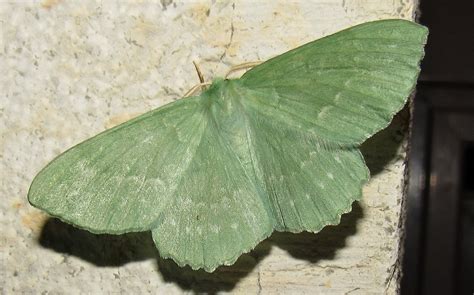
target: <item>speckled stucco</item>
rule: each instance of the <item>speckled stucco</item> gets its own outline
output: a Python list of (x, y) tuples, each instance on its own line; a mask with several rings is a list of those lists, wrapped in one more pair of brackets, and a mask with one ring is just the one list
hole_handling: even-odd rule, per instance
[(178, 293), (196, 291), (250, 293), (328, 293), (375, 294), (396, 292), (396, 265), (400, 232), (398, 227), (405, 156), (404, 134), (407, 117), (402, 114), (386, 129), (364, 144), (363, 151), (372, 174), (372, 180), (364, 189), (363, 201), (354, 205), (352, 212), (343, 216), (341, 225), (327, 228), (317, 235), (276, 233), (250, 253), (242, 256), (234, 266), (221, 268), (214, 274), (180, 269), (172, 261), (159, 259), (148, 232), (121, 236), (93, 235), (52, 219), (29, 205), (26, 199), (27, 190), (35, 174), (55, 156), (74, 144), (127, 119), (176, 99), (198, 82), (192, 61), (197, 61), (207, 79), (224, 74), (230, 66), (248, 61), (263, 60), (307, 42), (357, 23), (384, 18), (413, 18), (415, 0), (329, 0), (289, 2), (285, 1), (110, 1), (74, 1), (46, 0), (32, 1), (0, 2), (0, 142), (1, 146), (0, 259), (0, 290), (4, 293), (60, 294), (97, 293)]

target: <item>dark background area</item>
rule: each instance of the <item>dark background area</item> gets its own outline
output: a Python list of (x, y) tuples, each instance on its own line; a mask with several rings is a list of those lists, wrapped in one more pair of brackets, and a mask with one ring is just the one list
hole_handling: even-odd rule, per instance
[(449, 1), (443, 0), (421, 0), (420, 7), (421, 15), (420, 22), (429, 27), (430, 33), (413, 108), (411, 143), (409, 158), (409, 180), (406, 204), (406, 231), (402, 271), (401, 294), (474, 294), (474, 16), (474, 1), (470, 0)]

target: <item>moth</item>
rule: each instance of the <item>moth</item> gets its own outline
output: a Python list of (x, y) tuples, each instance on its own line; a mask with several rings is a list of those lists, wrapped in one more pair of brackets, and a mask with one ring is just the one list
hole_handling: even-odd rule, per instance
[(103, 132), (69, 149), (46, 166), (33, 180), (28, 195), (30, 204), (66, 222), (94, 233), (120, 234), (130, 232), (150, 231), (161, 257), (173, 259), (180, 266), (188, 265), (211, 272), (221, 265), (232, 265), (241, 254), (249, 251), (274, 231), (304, 232), (319, 232), (324, 226), (338, 224), (342, 214), (350, 211), (352, 202), (360, 199), (362, 186), (369, 180), (369, 172), (358, 147), (367, 139), (388, 125), (394, 116), (405, 104), (416, 83), (428, 33), (427, 28), (406, 20), (383, 20), (361, 24), (309, 43), (280, 55), (250, 69), (238, 79), (217, 78), (199, 95), (180, 99)]

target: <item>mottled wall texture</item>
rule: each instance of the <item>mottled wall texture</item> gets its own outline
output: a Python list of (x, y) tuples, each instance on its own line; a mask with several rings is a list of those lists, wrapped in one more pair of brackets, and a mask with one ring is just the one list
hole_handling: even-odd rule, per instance
[(413, 19), (416, 0), (323, 0), (291, 2), (283, 1), (96, 1), (0, 1), (0, 131), (1, 135), (0, 270), (0, 286), (2, 294), (19, 293), (51, 294), (64, 293), (179, 293), (195, 291), (248, 293), (328, 293), (341, 294), (396, 293), (397, 262), (400, 233), (399, 220), (402, 196), (405, 153), (406, 112), (399, 115), (389, 127), (364, 144), (363, 151), (372, 174), (372, 180), (364, 189), (364, 199), (353, 206), (352, 212), (344, 215), (340, 225), (326, 228), (319, 234), (296, 234), (276, 233), (251, 252), (242, 256), (234, 266), (220, 268), (213, 274), (182, 269), (170, 261), (159, 259), (148, 232), (121, 236), (93, 235), (48, 217), (28, 204), (26, 197), (30, 182), (39, 170), (62, 151), (103, 130), (130, 118), (179, 98), (198, 81), (192, 62), (197, 60), (207, 79), (222, 75), (233, 65), (249, 61), (264, 60), (307, 42), (349, 26), (371, 20), (390, 18)]

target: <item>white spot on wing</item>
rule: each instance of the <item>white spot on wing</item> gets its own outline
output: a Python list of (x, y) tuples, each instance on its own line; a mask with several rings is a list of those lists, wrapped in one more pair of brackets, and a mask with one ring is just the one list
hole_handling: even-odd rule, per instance
[(144, 144), (149, 143), (153, 140), (154, 136), (150, 136), (146, 137), (143, 141)]
[(324, 106), (318, 114), (317, 117), (318, 119), (322, 119), (326, 116), (333, 106)]
[(317, 151), (320, 151), (321, 150), (321, 146), (320, 143), (316, 143), (316, 147)]
[(331, 173), (327, 173), (328, 178), (329, 178), (333, 180), (334, 179), (334, 175)]
[(217, 225), (211, 225), (210, 228), (212, 232), (217, 234), (218, 233), (220, 232), (220, 227)]

